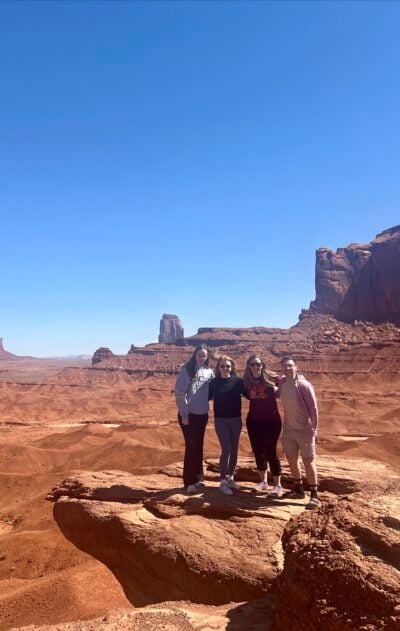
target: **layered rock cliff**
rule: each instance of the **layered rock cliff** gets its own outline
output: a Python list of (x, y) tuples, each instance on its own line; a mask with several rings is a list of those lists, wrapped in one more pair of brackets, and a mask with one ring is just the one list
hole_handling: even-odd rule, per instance
[(319, 248), (316, 253), (316, 299), (311, 303), (309, 312), (303, 312), (301, 317), (310, 313), (330, 314), (343, 321), (367, 320), (375, 323), (388, 322), (400, 323), (400, 225), (381, 232), (371, 243), (366, 244), (354, 243), (344, 248), (338, 248), (335, 252), (327, 248)]
[(160, 321), (160, 333), (158, 337), (159, 343), (171, 343), (176, 341), (176, 340), (184, 337), (184, 330), (178, 316), (170, 314), (163, 314), (162, 318)]

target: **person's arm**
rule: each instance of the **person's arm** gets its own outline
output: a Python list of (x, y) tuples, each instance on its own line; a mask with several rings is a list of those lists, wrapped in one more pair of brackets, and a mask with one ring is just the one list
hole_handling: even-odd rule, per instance
[(189, 407), (187, 399), (188, 388), (190, 383), (190, 379), (187, 370), (185, 366), (183, 366), (177, 378), (175, 389), (175, 398), (179, 413), (182, 419), (182, 424), (188, 425)]
[(214, 385), (215, 381), (216, 380), (212, 379), (209, 384), (208, 400), (210, 400), (214, 398)]
[(250, 398), (247, 392), (243, 379), (241, 379), (241, 395), (248, 399)]
[(277, 388), (275, 392), (276, 399), (277, 398), (281, 398), (281, 391), (282, 385), (284, 381), (283, 376), (277, 378)]
[(303, 385), (302, 391), (303, 395), (303, 399), (307, 407), (308, 412), (311, 424), (310, 428), (316, 436), (318, 425), (318, 409), (316, 397), (314, 389), (311, 383), (307, 382), (309, 383)]

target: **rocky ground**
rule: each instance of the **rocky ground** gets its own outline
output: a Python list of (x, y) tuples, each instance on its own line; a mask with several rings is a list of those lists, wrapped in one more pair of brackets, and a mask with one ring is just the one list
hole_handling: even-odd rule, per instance
[[(56, 371), (52, 362), (33, 367), (32, 360), (4, 359), (0, 367), (7, 379), (0, 384), (0, 629), (21, 628), (94, 629), (98, 628), (185, 631), (189, 629), (242, 631), (291, 628), (293, 611), (305, 630), (326, 628), (330, 631), (394, 629), (399, 625), (395, 584), (399, 577), (398, 561), (400, 442), (400, 331), (394, 324), (342, 323), (328, 315), (307, 317), (290, 329), (204, 329), (179, 345), (160, 344), (134, 350), (124, 357), (110, 357), (92, 367), (84, 364)], [(281, 355), (294, 352), (302, 370), (315, 384), (322, 414), (318, 446), (323, 508), (315, 513), (304, 513), (304, 502), (268, 502), (250, 491), (256, 477), (246, 432), (242, 434), (238, 478), (243, 489), (232, 498), (223, 498), (216, 488), (218, 445), (211, 420), (206, 435), (207, 487), (204, 493), (188, 498), (181, 490), (182, 437), (176, 423), (172, 392), (176, 371), (191, 352), (193, 344), (208, 342), (214, 354), (229, 351), (243, 368), (245, 357), (252, 351), (260, 352), (277, 371)], [(292, 587), (298, 579), (310, 585), (307, 594)], [(290, 594), (292, 606), (288, 609), (281, 594)], [(45, 499), (51, 488), (54, 505)], [(28, 368), (31, 379), (20, 378)]]

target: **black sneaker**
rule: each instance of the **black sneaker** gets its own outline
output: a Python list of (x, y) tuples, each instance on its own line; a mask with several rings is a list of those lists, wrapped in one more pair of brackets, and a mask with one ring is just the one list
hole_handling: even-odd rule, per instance
[(305, 499), (306, 496), (304, 490), (303, 491), (299, 490), (294, 490), (286, 492), (282, 495), (282, 499)]

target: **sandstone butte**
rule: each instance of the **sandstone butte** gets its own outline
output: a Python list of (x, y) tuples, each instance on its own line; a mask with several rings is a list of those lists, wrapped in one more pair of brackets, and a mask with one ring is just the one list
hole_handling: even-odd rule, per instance
[[(0, 629), (187, 631), (198, 630), (257, 631), (302, 629), (312, 631), (397, 631), (400, 627), (400, 340), (397, 272), (400, 230), (396, 227), (380, 234), (371, 244), (350, 246), (335, 254), (325, 249), (317, 251), (316, 299), (297, 324), (287, 330), (256, 327), (248, 329), (202, 328), (193, 336), (132, 349), (122, 357), (105, 348), (91, 367), (87, 361), (59, 362), (0, 356), (0, 499)], [(206, 343), (214, 356), (226, 351), (237, 359), (240, 370), (250, 352), (262, 353), (271, 368), (278, 369), (282, 354), (295, 354), (302, 371), (316, 386), (321, 412), (318, 457), (323, 503), (319, 511), (305, 512), (303, 501), (271, 501), (250, 491), (257, 477), (246, 432), (242, 435), (238, 476), (241, 491), (229, 499), (218, 492), (218, 445), (211, 422), (206, 433), (206, 489), (190, 498), (183, 492), (181, 478), (183, 442), (176, 421), (172, 391), (177, 371), (198, 343)], [(381, 285), (365, 292), (367, 282)], [(289, 485), (288, 471), (285, 467), (283, 485)]]

